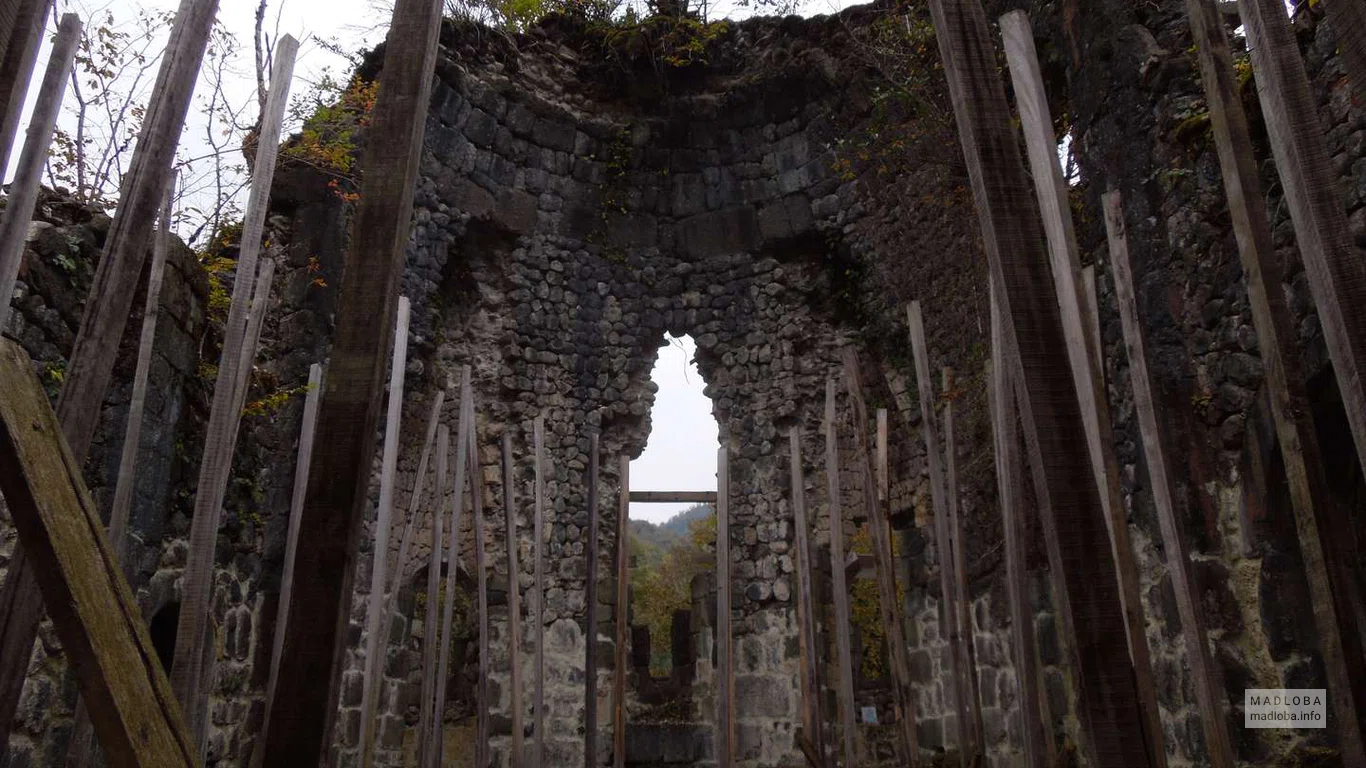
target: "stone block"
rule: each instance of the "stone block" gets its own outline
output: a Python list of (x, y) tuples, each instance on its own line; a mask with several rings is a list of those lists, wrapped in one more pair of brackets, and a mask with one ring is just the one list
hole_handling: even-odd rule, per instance
[(737, 207), (719, 211), (697, 214), (680, 222), (680, 237), (683, 250), (688, 256), (695, 258), (705, 258), (748, 251), (753, 249), (760, 240), (757, 218), (753, 209), (748, 207)]
[(498, 193), (493, 219), (517, 234), (531, 234), (535, 229), (538, 221), (537, 212), (538, 205), (537, 198), (525, 192), (505, 188)]
[(479, 147), (484, 148), (491, 146), (496, 134), (498, 126), (497, 120), (491, 115), (481, 109), (475, 108), (471, 112), (463, 128), (463, 132), (470, 142)]
[(791, 699), (791, 685), (789, 681), (766, 675), (736, 675), (736, 708), (748, 717), (785, 718), (794, 714)]
[(536, 119), (532, 129), (532, 140), (537, 144), (543, 147), (561, 152), (569, 153), (574, 150), (576, 130), (572, 125), (545, 119)]

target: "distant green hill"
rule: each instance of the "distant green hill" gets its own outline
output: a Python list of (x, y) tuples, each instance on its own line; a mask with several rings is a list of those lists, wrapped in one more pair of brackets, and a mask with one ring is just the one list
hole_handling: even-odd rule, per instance
[(649, 560), (646, 551), (653, 548), (662, 551), (668, 550), (685, 539), (689, 534), (690, 526), (693, 521), (711, 516), (715, 513), (710, 505), (699, 504), (675, 515), (661, 524), (655, 524), (642, 520), (630, 520), (631, 534), (637, 545), (637, 557), (644, 556)]

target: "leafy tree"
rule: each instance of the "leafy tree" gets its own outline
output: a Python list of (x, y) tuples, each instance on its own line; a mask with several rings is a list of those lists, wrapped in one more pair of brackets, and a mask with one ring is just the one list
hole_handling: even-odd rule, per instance
[(716, 517), (710, 507), (697, 507), (682, 514), (696, 514), (696, 510), (706, 510), (706, 517), (694, 517), (688, 524), (688, 534), (665, 549), (633, 533), (628, 546), (632, 554), (637, 556), (636, 567), (631, 574), (634, 621), (648, 627), (651, 635), (651, 674), (667, 675), (672, 667), (670, 644), (673, 614), (678, 610), (690, 609), (692, 605), (692, 582), (695, 576), (715, 569)]

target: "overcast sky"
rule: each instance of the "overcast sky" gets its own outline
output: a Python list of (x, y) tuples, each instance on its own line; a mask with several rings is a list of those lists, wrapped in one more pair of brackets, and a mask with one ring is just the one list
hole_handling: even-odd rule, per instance
[[(712, 412), (712, 402), (702, 393), (705, 385), (692, 360), (695, 346), (690, 336), (679, 338), (667, 337), (672, 343), (661, 349), (651, 378), (659, 387), (651, 414), (651, 431), (645, 451), (631, 465), (631, 490), (715, 491), (718, 443), (718, 426)], [(637, 504), (631, 504), (630, 517), (659, 523), (692, 504)]]

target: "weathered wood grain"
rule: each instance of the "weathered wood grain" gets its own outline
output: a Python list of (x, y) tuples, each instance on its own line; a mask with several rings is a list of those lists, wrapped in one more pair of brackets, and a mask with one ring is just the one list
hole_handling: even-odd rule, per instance
[(682, 503), (715, 504), (717, 498), (715, 492), (707, 491), (631, 491), (630, 498), (631, 503)]
[(339, 291), (327, 386), (320, 406), (317, 441), (304, 508), (296, 571), (301, 577), (291, 601), (284, 655), (291, 660), (280, 677), (281, 705), (274, 709), (265, 765), (293, 767), (320, 763), (331, 740), (340, 690), (339, 662), (345, 643), (345, 620), (354, 586), (355, 559), (368, 503), (368, 488), (383, 392), (385, 353), (392, 331), (413, 208), (412, 203), (426, 124), (442, 14), (442, 0), (396, 0), (378, 86), (360, 165), (361, 184)]
[(509, 762), (510, 768), (522, 768), (525, 753), (524, 734), (523, 688), (521, 669), (521, 656), (522, 646), (520, 589), (519, 580), (520, 571), (518, 553), (520, 543), (517, 529), (515, 495), (513, 484), (514, 470), (510, 431), (504, 431), (502, 442), (503, 483), (503, 511), (505, 516), (506, 548), (508, 563), (508, 593), (510, 689), (509, 694), (512, 728)]
[(47, 16), (51, 3), (47, 0), (23, 0), (15, 17), (14, 32), (0, 59), (0, 168), (8, 168), (30, 84), (46, 26)]
[[(1221, 675), (1212, 656), (1206, 628), (1202, 599), (1193, 574), (1184, 533), (1177, 518), (1174, 480), (1171, 476), (1167, 442), (1159, 424), (1147, 363), (1143, 333), (1139, 322), (1134, 280), (1127, 247), (1117, 241), (1123, 230), (1110, 223), (1108, 227), (1114, 234), (1110, 249), (1113, 283), (1129, 361), (1130, 378), (1154, 505), (1157, 512), (1168, 572), (1171, 579), (1187, 653), (1185, 658), (1202, 723), (1207, 757), (1212, 768), (1233, 768), (1234, 757), (1227, 726), (1227, 709)], [(1107, 220), (1119, 209), (1109, 204), (1106, 208)]]
[(800, 445), (800, 429), (795, 425), (789, 428), (791, 501), (793, 512), (795, 551), (795, 571), (797, 581), (800, 665), (802, 698), (802, 726), (804, 739), (810, 743), (816, 756), (815, 768), (824, 768), (827, 754), (825, 740), (825, 717), (821, 684), (819, 644), (816, 626), (816, 610), (813, 585), (814, 574), (810, 543), (810, 527), (805, 503), (804, 476)]
[(598, 701), (597, 648), (598, 642), (597, 593), (599, 546), (599, 523), (600, 513), (598, 501), (599, 459), (599, 433), (594, 429), (589, 436), (589, 456), (587, 500), (588, 528), (587, 533), (585, 573), (586, 617), (584, 636), (585, 640), (584, 761), (585, 768), (591, 768), (597, 765), (597, 717)]
[(1002, 286), (1000, 299), (1007, 349), (1019, 355), (1017, 404), (1035, 479), (1034, 486), (1051, 552), (1065, 585), (1063, 626), (1070, 626), (1080, 664), (1075, 674), (1082, 757), (1092, 764), (1123, 768), (1151, 765), (1139, 693), (1127, 647), (1127, 632), (1110, 538), (1084, 441), (1075, 438), (1085, 432), (1076, 387), (1070, 372), (1057, 292), (1051, 279), (1038, 205), (1031, 193), (986, 16), (979, 0), (930, 0), (930, 11), (952, 102), (991, 278)]
[(0, 339), (0, 411), (0, 485), (21, 540), (26, 544), (39, 587), (64, 650), (76, 670), (82, 697), (89, 702), (94, 727), (109, 762), (115, 768), (197, 766), (197, 751), (188, 732), (127, 583), (103, 531), (101, 519), (81, 476), (80, 466), (63, 440), (57, 419), (23, 349), (13, 340)]
[(475, 768), (489, 768), (491, 753), (489, 741), (492, 701), (488, 685), (490, 668), (490, 638), (488, 567), (486, 552), (486, 535), (484, 508), (485, 481), (479, 453), (477, 409), (471, 394), (470, 427), (468, 432), (471, 492), (472, 497), (474, 566), (477, 576), (477, 586), (479, 662), (479, 677), (476, 688), (476, 727)]
[(630, 457), (623, 454), (619, 459), (619, 471), (620, 483), (615, 552), (616, 576), (615, 626), (613, 706), (614, 721), (613, 730), (613, 763), (616, 768), (625, 768), (626, 711), (625, 707), (627, 675), (628, 671), (627, 648), (629, 637), (629, 506), (630, 502), (629, 479)]
[(447, 695), (455, 602), (460, 566), (459, 542), (465, 495), (465, 482), (470, 444), (468, 433), (473, 424), (472, 409), (471, 368), (465, 364), (461, 370), (461, 389), (456, 440), (456, 457), (452, 490), (453, 501), (450, 525), (450, 541), (447, 552), (445, 591), (441, 617), (440, 653), (435, 693), (435, 716), (428, 763), (422, 768), (438, 768), (444, 756), (442, 721)]
[(736, 761), (736, 714), (732, 611), (732, 584), (729, 522), (729, 477), (727, 448), (724, 444), (718, 451), (717, 466), (717, 536), (716, 545), (717, 567), (716, 575), (717, 598), (716, 657), (717, 661), (716, 680), (716, 768), (734, 768)]
[(544, 765), (544, 685), (545, 663), (544, 643), (545, 633), (545, 482), (544, 417), (538, 414), (533, 421), (534, 485), (534, 570), (536, 609), (536, 617), (534, 625), (535, 641), (533, 708), (533, 749), (531, 764), (537, 766)]
[(427, 767), (437, 755), (433, 751), (435, 733), (440, 727), (440, 709), (436, 699), (437, 649), (442, 636), (440, 629), (440, 600), (443, 535), (447, 499), (450, 437), (448, 425), (442, 423), (437, 430), (435, 506), (433, 510), (430, 532), (424, 626), (421, 696), (418, 737), (419, 741), (418, 766)]

